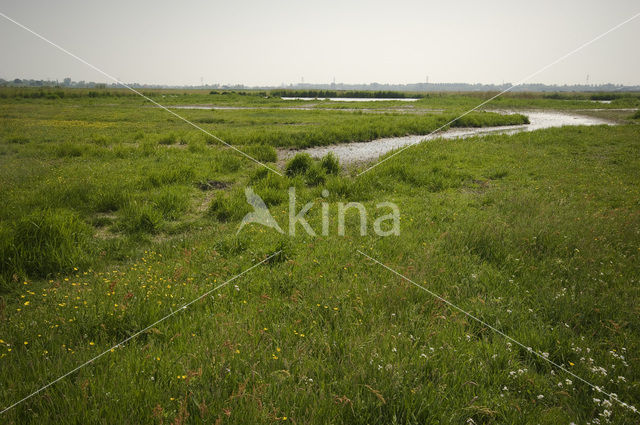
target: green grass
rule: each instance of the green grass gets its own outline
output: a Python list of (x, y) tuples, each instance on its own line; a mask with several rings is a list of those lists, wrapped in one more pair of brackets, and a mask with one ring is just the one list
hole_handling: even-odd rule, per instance
[[(605, 409), (611, 423), (636, 424), (639, 416), (615, 404), (610, 407), (593, 401), (602, 395), (358, 254), (361, 250), (591, 382), (640, 407), (640, 347), (638, 266), (640, 258), (640, 150), (638, 125), (573, 127), (460, 140), (436, 140), (415, 146), (356, 179), (351, 170), (337, 169), (335, 159), (300, 160), (299, 172), (281, 177), (173, 121), (170, 116), (131, 97), (65, 97), (58, 99), (1, 99), (0, 154), (0, 262), (3, 280), (0, 295), (0, 407), (8, 406), (106, 350), (107, 354), (2, 415), (2, 423), (369, 423), (373, 424), (474, 423), (605, 423)], [(222, 129), (238, 144), (275, 167), (274, 146), (295, 146), (270, 137), (297, 127), (303, 144), (321, 141), (315, 135), (345, 127), (349, 135), (376, 134), (378, 125), (400, 133), (413, 122), (430, 127), (462, 107), (459, 95), (436, 99), (451, 106), (443, 114), (407, 119), (390, 110), (389, 115), (332, 111), (182, 111), (192, 119), (213, 117), (226, 120)], [(310, 237), (298, 226), (295, 238), (252, 223), (236, 234), (239, 222), (250, 209), (245, 200), (245, 185), (261, 195), (285, 233), (288, 229), (288, 187), (296, 187), (297, 209), (314, 200), (308, 221), (319, 236)], [(109, 353), (109, 348), (281, 249), (282, 253)], [(375, 207), (386, 200), (397, 204), (401, 212), (401, 236), (379, 237), (372, 234), (373, 220), (389, 211)], [(337, 236), (338, 202), (362, 201), (369, 212), (369, 236), (361, 237), (355, 209), (346, 214), (346, 236)], [(329, 207), (329, 236), (321, 236), (322, 202)], [(186, 144), (158, 142), (167, 133), (183, 138)], [(177, 105), (212, 95), (182, 94)], [(281, 101), (255, 98), (241, 101), (277, 106)], [(250, 137), (261, 132), (272, 135), (261, 145)], [(575, 102), (537, 97), (530, 103)], [(479, 114), (485, 126), (494, 116)]]

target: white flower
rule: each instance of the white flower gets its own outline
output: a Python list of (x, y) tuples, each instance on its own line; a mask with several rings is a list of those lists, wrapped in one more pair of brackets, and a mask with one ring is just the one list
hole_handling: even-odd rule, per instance
[(544, 398), (544, 395), (541, 394), (536, 397), (540, 400)]

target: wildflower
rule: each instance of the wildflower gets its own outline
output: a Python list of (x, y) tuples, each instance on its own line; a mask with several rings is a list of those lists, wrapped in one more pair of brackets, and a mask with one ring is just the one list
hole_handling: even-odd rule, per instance
[(89, 342), (90, 347), (91, 346), (95, 345), (94, 342)]

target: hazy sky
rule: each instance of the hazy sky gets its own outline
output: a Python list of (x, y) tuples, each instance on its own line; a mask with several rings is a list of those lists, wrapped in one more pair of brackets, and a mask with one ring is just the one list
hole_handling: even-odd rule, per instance
[[(573, 49), (640, 11), (640, 0), (466, 1), (341, 1), (245, 0), (223, 1), (139, 1), (0, 0), (0, 11), (62, 46), (107, 72), (127, 82), (174, 84), (200, 84), (201, 77), (205, 83), (267, 85), (296, 82), (328, 83), (335, 77), (337, 82), (354, 83), (362, 82), (399, 83), (422, 82), (446, 82), (491, 83), (516, 82)], [(640, 84), (640, 17), (535, 78), (531, 82), (568, 84), (585, 83), (588, 74), (592, 83)], [(107, 79), (0, 16), (0, 78), (64, 79), (102, 81)]]

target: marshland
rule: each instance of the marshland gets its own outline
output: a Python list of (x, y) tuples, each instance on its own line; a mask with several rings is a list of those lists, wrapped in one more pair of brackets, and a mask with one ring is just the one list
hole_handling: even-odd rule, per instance
[[(125, 89), (62, 89), (0, 88), (0, 406), (4, 409), (98, 355), (106, 354), (2, 414), (2, 423), (376, 423), (606, 423), (637, 423), (637, 412), (603, 396), (589, 386), (357, 253), (366, 253), (585, 380), (640, 408), (640, 285), (640, 95), (633, 93), (510, 93), (448, 125), (450, 121), (496, 93), (444, 93), (152, 90), (143, 93), (256, 160), (250, 159)], [(349, 212), (344, 236), (332, 219), (328, 235), (284, 234), (254, 223), (237, 232), (242, 218), (251, 210), (243, 190), (248, 186), (260, 196), (277, 222), (287, 223), (288, 188), (295, 186), (298, 206), (311, 201), (326, 203), (334, 219), (338, 203), (359, 202), (374, 211), (379, 202), (394, 202), (400, 209), (399, 236), (360, 235), (358, 214)], [(415, 135), (409, 148), (365, 173), (359, 173), (407, 145), (350, 161), (331, 150)], [(500, 129), (533, 126), (536, 115), (553, 114), (582, 118), (577, 123), (506, 134)], [(313, 228), (321, 228), (320, 209), (311, 209), (307, 218)], [(210, 290), (207, 296), (160, 323), (155, 323)], [(327, 97), (395, 100), (334, 102)], [(275, 253), (274, 257), (231, 282), (227, 281)], [(465, 138), (438, 137), (465, 130)], [(445, 124), (441, 133), (422, 138)], [(315, 159), (307, 153), (322, 149)]]

